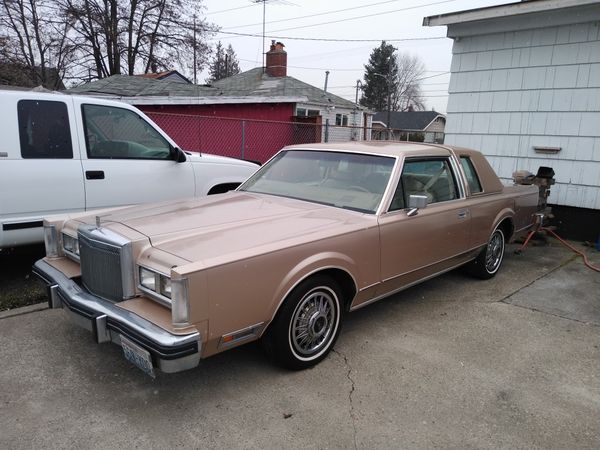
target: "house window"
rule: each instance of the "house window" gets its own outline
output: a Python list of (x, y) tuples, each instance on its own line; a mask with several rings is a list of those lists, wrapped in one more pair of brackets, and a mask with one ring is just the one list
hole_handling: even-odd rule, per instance
[(315, 110), (303, 108), (297, 108), (296, 111), (296, 116), (304, 117), (308, 116), (309, 117), (313, 117), (321, 115), (319, 110)]
[(17, 108), (18, 114), (20, 145), (22, 158), (61, 158), (68, 159), (73, 158), (73, 153), (68, 113), (66, 103), (55, 101), (19, 100)]
[(348, 116), (345, 114), (336, 114), (336, 126), (347, 126), (348, 124)]

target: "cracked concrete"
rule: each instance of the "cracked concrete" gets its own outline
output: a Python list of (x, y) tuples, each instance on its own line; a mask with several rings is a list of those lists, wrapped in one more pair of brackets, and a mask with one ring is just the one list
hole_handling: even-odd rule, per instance
[[(126, 362), (117, 346), (95, 344), (88, 333), (69, 322), (62, 311), (46, 310), (0, 319), (0, 448), (324, 448), (386, 449), (391, 448), (599, 448), (600, 435), (600, 326), (579, 316), (597, 304), (598, 274), (590, 271), (559, 246), (531, 247), (518, 257), (508, 250), (504, 267), (495, 279), (487, 281), (472, 280), (457, 270), (348, 315), (333, 354), (313, 369), (291, 373), (272, 366), (255, 345), (248, 345), (205, 360), (196, 370), (150, 379)], [(516, 305), (518, 299), (550, 299), (533, 306)], [(596, 263), (600, 262), (600, 253), (592, 253)], [(593, 302), (584, 307), (583, 299)]]
[(358, 448), (357, 441), (357, 435), (356, 422), (355, 411), (353, 402), (353, 398), (352, 398), (356, 388), (355, 383), (351, 376), (352, 368), (349, 363), (347, 356), (334, 348), (332, 352), (338, 355), (344, 361), (344, 365), (347, 369), (347, 373), (346, 376), (349, 382), (351, 387), (349, 392), (348, 392), (349, 412), (353, 427), (354, 445), (354, 449)]

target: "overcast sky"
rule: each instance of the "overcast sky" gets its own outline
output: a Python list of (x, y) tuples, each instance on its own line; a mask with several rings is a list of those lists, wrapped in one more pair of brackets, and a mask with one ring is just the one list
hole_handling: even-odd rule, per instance
[[(337, 0), (333, 1), (313, 0), (267, 0), (265, 5), (266, 17), (266, 43), (267, 49), (273, 37), (284, 43), (288, 55), (288, 75), (318, 87), (324, 88), (325, 71), (330, 70), (328, 90), (354, 102), (356, 91), (356, 80), (363, 79), (364, 67), (372, 50), (384, 39), (403, 52), (418, 55), (425, 64), (426, 71), (422, 84), (427, 107), (445, 113), (451, 56), (452, 40), (445, 37), (447, 27), (422, 27), (422, 19), (427, 16), (508, 3), (512, 0)], [(262, 36), (263, 4), (254, 0), (203, 0), (204, 14), (207, 20), (221, 27), (221, 32), (210, 43), (220, 40), (225, 46), (232, 45), (238, 57), (242, 71), (262, 66), (263, 41)], [(339, 41), (301, 40), (297, 38), (310, 39), (334, 39)], [(198, 81), (203, 82), (208, 74), (203, 72)], [(258, 37), (236, 35), (227, 33), (251, 34)]]

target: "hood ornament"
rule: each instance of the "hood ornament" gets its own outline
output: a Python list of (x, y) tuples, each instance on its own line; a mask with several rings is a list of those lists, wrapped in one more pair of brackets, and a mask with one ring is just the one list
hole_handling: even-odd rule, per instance
[(101, 220), (100, 216), (96, 216), (96, 227), (99, 229), (101, 225)]

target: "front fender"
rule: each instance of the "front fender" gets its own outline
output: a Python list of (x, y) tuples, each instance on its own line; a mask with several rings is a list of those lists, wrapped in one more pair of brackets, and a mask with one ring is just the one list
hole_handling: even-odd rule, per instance
[(291, 291), (303, 281), (313, 275), (320, 272), (332, 269), (344, 271), (353, 281), (355, 290), (359, 290), (355, 275), (358, 271), (358, 263), (347, 255), (337, 252), (323, 252), (312, 255), (299, 262), (296, 266), (292, 268), (276, 289), (271, 304), (272, 315), (271, 320), (275, 317), (279, 309)]

